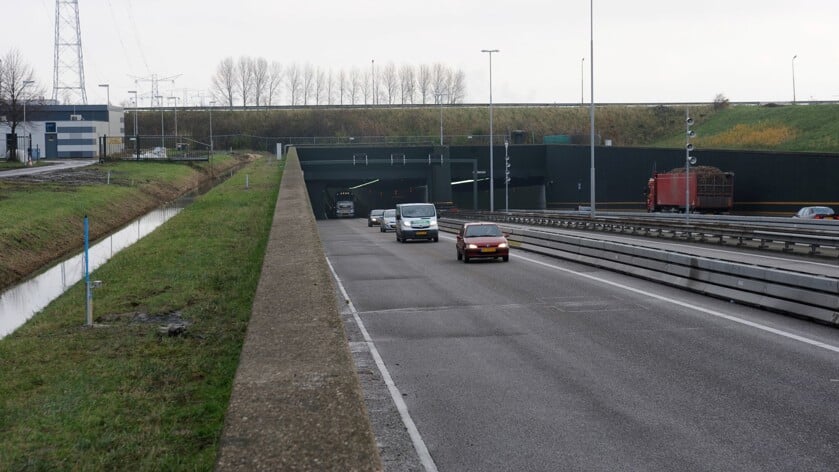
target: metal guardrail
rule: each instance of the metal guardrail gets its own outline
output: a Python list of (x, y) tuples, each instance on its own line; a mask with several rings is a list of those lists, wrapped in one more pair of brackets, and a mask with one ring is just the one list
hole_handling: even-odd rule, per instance
[(775, 249), (769, 245), (773, 242), (780, 251), (790, 252), (796, 245), (809, 247), (809, 254), (817, 254), (824, 248), (839, 249), (839, 222), (826, 222), (788, 219), (782, 218), (711, 217), (695, 218), (689, 223), (672, 217), (627, 215), (590, 217), (589, 213), (523, 212), (496, 213), (460, 210), (457, 214), (461, 217), (499, 222), (582, 230), (612, 232), (643, 236), (680, 238), (686, 241), (705, 242), (709, 241), (721, 244), (732, 244), (742, 247), (747, 241), (754, 242), (757, 249)]
[[(502, 228), (509, 233), (510, 246), (518, 249), (599, 267), (719, 298), (816, 320), (839, 326), (839, 279), (747, 264), (708, 258), (691, 254), (587, 237), (555, 233), (517, 227), (506, 227)], [(439, 219), (440, 230), (455, 233), (464, 220), (448, 218)]]

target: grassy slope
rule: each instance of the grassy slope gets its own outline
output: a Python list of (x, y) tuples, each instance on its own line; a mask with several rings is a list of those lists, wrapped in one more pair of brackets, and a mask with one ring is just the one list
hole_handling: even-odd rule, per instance
[[(839, 105), (810, 105), (808, 106), (783, 106), (773, 107), (741, 106), (733, 107), (711, 114), (694, 128), (698, 136), (691, 141), (699, 148), (738, 149), (789, 151), (839, 152)], [(653, 145), (665, 147), (681, 147), (685, 144), (684, 133), (656, 141)]]
[[(260, 271), (281, 175), (277, 162), (265, 158), (249, 168), (250, 190), (244, 190), (244, 171), (220, 185), (144, 239), (119, 254), (94, 274), (106, 284), (95, 292), (95, 318), (105, 320), (102, 326), (91, 329), (82, 327), (84, 316), (84, 290), (81, 282), (13, 334), (0, 341), (0, 470), (211, 470)], [(170, 337), (157, 334), (162, 321), (142, 323), (132, 317), (137, 312), (160, 316), (176, 313), (191, 324), (185, 337)]]
[[(95, 239), (191, 189), (238, 163), (229, 156), (218, 156), (210, 163), (183, 165), (160, 163), (117, 162), (85, 168), (86, 184), (29, 183), (17, 181), (0, 180), (0, 213), (2, 220), (0, 227), (0, 288), (9, 286), (54, 260), (83, 245), (83, 218), (86, 213), (91, 221), (91, 238)], [(106, 185), (108, 171), (111, 171), (111, 185)]]
[[(689, 109), (697, 121), (698, 140), (693, 141), (700, 147), (743, 149), (768, 149), (786, 151), (808, 151), (839, 152), (839, 105), (783, 106), (774, 107), (738, 106), (716, 112), (708, 105)], [(440, 131), (440, 108), (430, 105), (424, 108), (362, 109), (315, 109), (227, 111), (219, 110), (213, 113), (214, 128), (219, 135), (239, 133), (258, 136), (315, 136), (322, 137), (371, 136), (410, 137), (421, 136), (436, 137)], [(615, 146), (643, 146), (682, 147), (684, 143), (684, 123), (685, 109), (681, 107), (631, 107), (611, 106), (597, 108), (596, 125), (598, 133), (605, 139), (612, 139)], [(496, 107), (494, 111), (494, 132), (499, 135), (514, 130), (525, 130), (529, 142), (542, 143), (542, 136), (556, 134), (587, 135), (589, 131), (589, 107), (534, 107), (518, 108)], [(485, 135), (489, 134), (487, 106), (443, 108), (444, 135), (462, 137), (453, 141), (463, 143), (467, 135)], [(201, 137), (208, 130), (207, 113), (191, 111), (178, 114), (183, 129)], [(141, 123), (153, 131), (159, 124), (159, 114), (142, 114)], [(226, 145), (253, 145), (251, 141), (231, 139)]]

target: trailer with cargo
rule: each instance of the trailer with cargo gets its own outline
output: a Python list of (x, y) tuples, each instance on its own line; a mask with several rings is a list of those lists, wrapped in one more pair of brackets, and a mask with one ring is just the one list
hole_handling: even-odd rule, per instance
[(724, 172), (715, 167), (705, 166), (699, 166), (690, 169), (687, 174), (684, 168), (677, 168), (665, 173), (656, 173), (649, 179), (646, 190), (647, 196), (647, 211), (652, 212), (668, 211), (673, 212), (686, 212), (686, 194), (690, 202), (689, 211), (699, 213), (726, 213), (732, 210), (734, 203), (734, 174), (730, 172)]

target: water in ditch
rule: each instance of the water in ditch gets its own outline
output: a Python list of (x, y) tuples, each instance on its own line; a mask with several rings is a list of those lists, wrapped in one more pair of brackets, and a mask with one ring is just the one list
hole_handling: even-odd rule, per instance
[[(84, 278), (84, 254), (82, 252), (50, 268), (41, 274), (7, 290), (0, 295), (0, 339), (11, 333), (71, 287)], [(116, 232), (92, 245), (89, 250), (90, 263), (88, 268), (92, 272), (122, 250), (130, 246), (152, 232), (191, 203), (194, 195), (180, 199), (174, 203), (157, 209), (137, 219)], [(84, 305), (84, 300), (80, 298), (79, 303)], [(83, 317), (78, 323), (84, 324)]]

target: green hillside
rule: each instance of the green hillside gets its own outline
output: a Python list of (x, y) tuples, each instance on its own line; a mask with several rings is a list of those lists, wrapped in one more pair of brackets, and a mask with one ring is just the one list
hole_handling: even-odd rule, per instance
[[(767, 106), (735, 106), (710, 113), (697, 123), (693, 128), (697, 135), (692, 141), (697, 148), (825, 152), (839, 152), (839, 105), (825, 105)], [(685, 144), (684, 132), (677, 135), (656, 141), (652, 145), (663, 147), (679, 147)]]
[[(427, 137), (433, 142), (440, 133), (440, 107), (430, 105), (426, 107), (392, 108), (310, 108), (259, 110), (212, 110), (213, 133), (225, 147), (247, 147), (255, 141), (237, 136), (254, 136), (274, 138), (297, 137), (335, 138), (353, 136), (360, 142), (376, 142), (381, 138), (406, 138), (403, 142), (412, 142), (410, 138)], [(689, 113), (695, 118), (697, 137), (692, 142), (699, 148), (839, 152), (839, 105), (757, 106), (740, 105), (716, 110), (710, 105), (692, 106)], [(684, 126), (685, 108), (680, 106), (608, 106), (596, 108), (597, 135), (617, 146), (683, 147), (685, 143)], [(571, 135), (576, 143), (587, 143), (589, 132), (589, 107), (513, 107), (497, 106), (494, 110), (494, 133), (500, 136), (520, 129), (527, 143), (542, 143), (545, 135)], [(469, 137), (489, 135), (489, 112), (486, 106), (443, 107), (443, 129), (447, 143), (460, 144), (470, 142)], [(192, 110), (178, 112), (179, 133), (206, 142), (209, 131), (209, 112)], [(140, 134), (159, 135), (161, 114), (155, 111), (140, 112)], [(169, 135), (174, 117), (173, 111), (163, 111)], [(133, 129), (133, 114), (129, 108), (126, 118), (126, 129)]]

